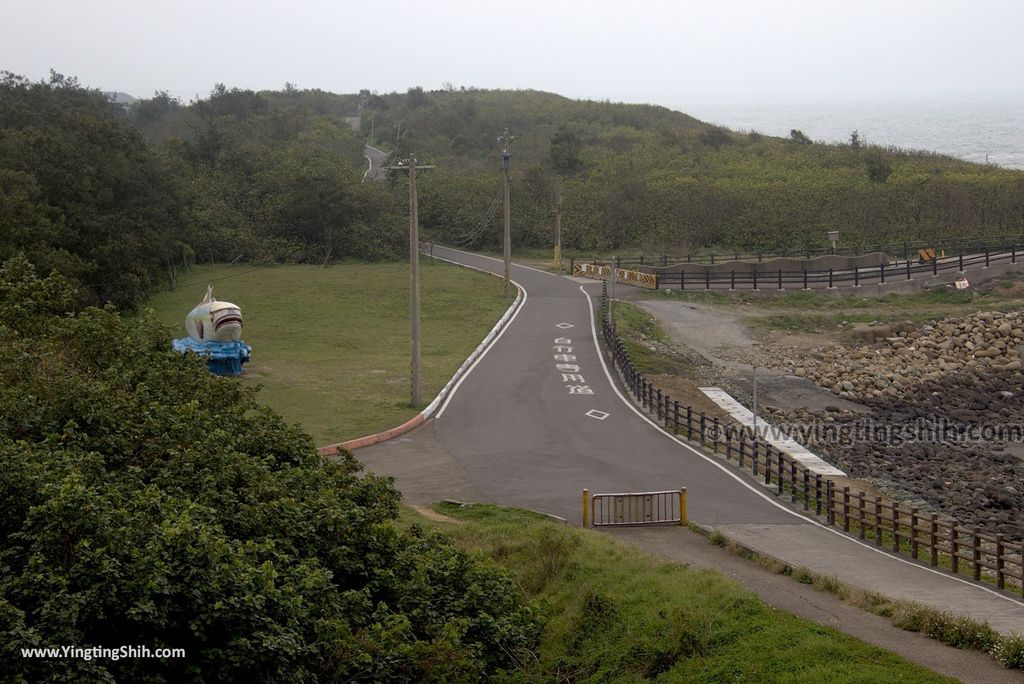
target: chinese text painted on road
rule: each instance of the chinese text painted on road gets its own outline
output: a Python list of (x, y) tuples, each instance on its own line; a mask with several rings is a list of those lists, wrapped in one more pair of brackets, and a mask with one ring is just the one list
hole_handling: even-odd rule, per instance
[(567, 389), (569, 394), (580, 395), (593, 395), (594, 391), (587, 383), (581, 372), (580, 366), (576, 363), (577, 358), (573, 353), (574, 349), (571, 338), (559, 337), (554, 339), (553, 352), (553, 357), (556, 362), (556, 369), (561, 377), (561, 381)]

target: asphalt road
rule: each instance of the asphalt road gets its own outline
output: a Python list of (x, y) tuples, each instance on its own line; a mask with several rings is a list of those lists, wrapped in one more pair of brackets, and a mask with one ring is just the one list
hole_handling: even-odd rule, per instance
[(383, 166), (387, 159), (388, 154), (370, 145), (364, 145), (364, 155), (368, 161), (368, 168), (362, 180), (375, 180), (384, 176)]
[[(455, 388), (430, 422), (408, 434), (358, 451), (357, 456), (371, 472), (393, 476), (407, 503), (426, 504), (448, 498), (526, 508), (559, 516), (580, 525), (582, 488), (594, 493), (637, 492), (688, 488), (689, 520), (721, 530), (730, 540), (794, 567), (805, 566), (824, 576), (835, 576), (849, 585), (986, 621), (1005, 634), (1024, 626), (1024, 604), (1020, 598), (943, 573), (848, 537), (786, 508), (755, 482), (657, 429), (617, 392), (595, 343), (591, 301), (601, 292), (599, 282), (557, 276), (515, 264), (511, 276), (525, 288), (526, 298), (514, 318)], [(499, 274), (504, 268), (499, 260), (434, 246), (435, 256)], [(679, 527), (634, 534), (658, 535), (655, 545), (669, 551), (676, 545)]]
[[(592, 327), (591, 306), (578, 281), (514, 265), (512, 276), (527, 292), (525, 303), (500, 338), (473, 369), (428, 426), (399, 441), (361, 450), (358, 457), (372, 470), (395, 475), (409, 500), (434, 501), (451, 493), (420, 490), (442, 470), (449, 490), (471, 491), (476, 499), (555, 514), (578, 524), (581, 518), (581, 489), (588, 488), (591, 493), (654, 491), (688, 487), (689, 519), (705, 525), (748, 524), (802, 525), (808, 521), (772, 501), (756, 484), (741, 479), (721, 465), (653, 428), (616, 393), (598, 353)], [(435, 246), (433, 255), (497, 273), (504, 269), (500, 261)], [(432, 455), (421, 460), (422, 472), (408, 462), (416, 452)], [(596, 297), (600, 284), (590, 281), (582, 287)]]

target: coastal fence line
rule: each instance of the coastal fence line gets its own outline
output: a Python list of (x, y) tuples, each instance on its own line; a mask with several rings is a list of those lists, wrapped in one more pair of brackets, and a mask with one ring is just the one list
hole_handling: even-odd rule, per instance
[[(671, 256), (666, 254), (618, 258), (620, 267), (643, 266), (664, 266), (683, 263), (710, 264), (731, 260), (752, 260), (759, 261), (776, 258), (810, 258), (829, 255), (856, 256), (873, 252), (882, 252), (900, 256), (903, 261), (916, 257), (919, 250), (930, 248), (952, 254), (970, 254), (983, 252), (987, 249), (991, 252), (1007, 252), (1012, 244), (1024, 244), (1024, 234), (1004, 234), (995, 236), (976, 238), (948, 237), (929, 240), (903, 241), (884, 243), (868, 243), (834, 251), (829, 247), (811, 246), (777, 250), (754, 251), (724, 250), (719, 253)], [(574, 256), (574, 261), (594, 263), (607, 262), (606, 258)]]
[[(677, 271), (660, 270), (649, 275), (654, 276), (654, 289), (721, 291), (749, 290), (754, 291), (828, 289), (890, 283), (952, 272), (958, 272), (1001, 264), (1016, 264), (1022, 255), (1020, 247), (1024, 242), (1011, 241), (1004, 251), (993, 251), (987, 246), (977, 253), (961, 252), (957, 254), (938, 257), (922, 262), (909, 259), (893, 263), (880, 263), (876, 266), (854, 267), (849, 269), (789, 270), (782, 269), (767, 271), (736, 270), (713, 272), (705, 270), (687, 272), (684, 265)], [(586, 262), (572, 258), (570, 271), (584, 276), (590, 271), (610, 271), (610, 267), (596, 261)], [(616, 264), (623, 266), (623, 260), (616, 258)]]
[(642, 408), (664, 428), (725, 458), (727, 462), (748, 473), (781, 497), (788, 497), (791, 504), (822, 518), (825, 523), (866, 540), (873, 540), (876, 545), (943, 569), (958, 575), (967, 575), (976, 581), (988, 581), (1000, 589), (1010, 589), (1024, 595), (1024, 542), (1007, 540), (1003, 534), (991, 534), (938, 515), (873, 497), (815, 473), (745, 428), (738, 428), (675, 400), (636, 369), (611, 322), (610, 300), (604, 287), (601, 299), (603, 336), (613, 365), (635, 403)]

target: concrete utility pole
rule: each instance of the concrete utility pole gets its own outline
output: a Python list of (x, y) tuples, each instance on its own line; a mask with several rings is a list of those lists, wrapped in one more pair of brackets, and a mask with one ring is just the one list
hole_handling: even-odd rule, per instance
[(407, 171), (409, 176), (410, 206), (410, 228), (409, 239), (410, 261), (410, 311), (411, 333), (411, 403), (413, 407), (419, 406), (421, 402), (420, 379), (421, 353), (420, 300), (418, 212), (418, 202), (416, 186), (417, 171), (423, 169), (433, 169), (433, 165), (418, 165), (415, 156), (410, 156), (389, 169)]
[(562, 269), (561, 244), (561, 218), (563, 195), (561, 188), (558, 187), (555, 208), (555, 237), (554, 260), (554, 265), (556, 272), (560, 274)]
[(511, 249), (510, 226), (510, 190), (511, 180), (510, 176), (511, 158), (511, 141), (515, 138), (509, 134), (509, 130), (506, 126), (503, 136), (497, 139), (502, 144), (501, 161), (501, 167), (504, 173), (504, 227), (503, 240), (504, 262), (504, 288), (506, 295), (511, 291)]

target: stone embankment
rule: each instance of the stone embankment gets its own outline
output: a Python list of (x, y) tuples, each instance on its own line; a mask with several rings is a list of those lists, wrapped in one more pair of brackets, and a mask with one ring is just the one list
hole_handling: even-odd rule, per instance
[(771, 409), (771, 419), (788, 427), (793, 435), (854, 476), (869, 481), (894, 498), (956, 517), (963, 523), (1024, 539), (1024, 427), (1024, 372), (1024, 311), (1007, 313), (987, 312), (935, 322), (924, 326), (863, 326), (853, 331), (867, 344), (850, 349), (827, 349), (813, 355), (782, 360), (778, 363), (843, 397), (867, 407), (867, 412), (854, 413), (831, 407), (824, 411)]

